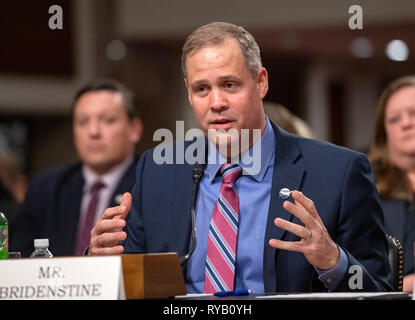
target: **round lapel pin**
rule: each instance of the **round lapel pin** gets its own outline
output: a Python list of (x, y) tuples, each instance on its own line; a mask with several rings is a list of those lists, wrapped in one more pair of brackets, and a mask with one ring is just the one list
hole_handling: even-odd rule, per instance
[(291, 191), (287, 188), (282, 188), (279, 192), (279, 197), (285, 200), (289, 198), (291, 195)]
[(114, 202), (117, 204), (115, 205), (120, 205), (122, 200), (123, 195), (121, 194), (116, 195), (114, 198)]

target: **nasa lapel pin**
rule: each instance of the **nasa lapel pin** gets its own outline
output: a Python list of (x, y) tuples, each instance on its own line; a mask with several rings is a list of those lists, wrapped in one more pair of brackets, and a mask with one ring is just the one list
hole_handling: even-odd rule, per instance
[(122, 200), (123, 195), (121, 194), (119, 194), (114, 197), (114, 202), (118, 205), (120, 205)]
[(287, 188), (282, 188), (279, 192), (279, 197), (285, 200), (289, 198), (291, 195), (291, 191)]

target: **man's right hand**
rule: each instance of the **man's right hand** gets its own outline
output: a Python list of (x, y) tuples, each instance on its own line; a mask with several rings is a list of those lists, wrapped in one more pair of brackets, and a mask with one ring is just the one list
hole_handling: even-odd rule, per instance
[(132, 195), (127, 192), (123, 194), (121, 204), (118, 206), (106, 209), (94, 227), (91, 231), (91, 240), (88, 255), (115, 255), (120, 254), (124, 251), (124, 247), (118, 243), (121, 241), (126, 239), (127, 235), (123, 230), (126, 224), (125, 219), (131, 208), (132, 202)]

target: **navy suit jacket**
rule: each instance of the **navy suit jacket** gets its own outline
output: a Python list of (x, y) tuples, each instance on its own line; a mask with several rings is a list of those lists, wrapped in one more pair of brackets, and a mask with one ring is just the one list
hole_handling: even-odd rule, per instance
[[(369, 164), (365, 156), (356, 152), (327, 143), (307, 139), (287, 133), (272, 123), (276, 136), (276, 151), (263, 257), (265, 292), (299, 292), (324, 291), (325, 287), (319, 279), (314, 267), (309, 264), (301, 253), (278, 250), (269, 246), (268, 241), (272, 238), (298, 242), (298, 237), (275, 226), (273, 221), (277, 216), (299, 224), (298, 219), (282, 208), (283, 200), (278, 197), (279, 190), (285, 187), (291, 190), (300, 190), (308, 197), (313, 200), (320, 216), (333, 240), (346, 252), (349, 266), (358, 265), (362, 268), (362, 290), (367, 291), (392, 290), (389, 281), (390, 272), (387, 243), (383, 228), (383, 216), (376, 189), (372, 177)], [(153, 149), (143, 154), (137, 167), (132, 209), (127, 218), (127, 238), (124, 244), (126, 253), (153, 252), (177, 252), (181, 256), (187, 253), (190, 245), (191, 220), (190, 214), (192, 187), (192, 164), (171, 164), (157, 165), (153, 159)], [(340, 291), (350, 291), (349, 278), (355, 273), (347, 274), (336, 289)]]
[[(37, 238), (49, 238), (49, 248), (54, 256), (67, 256), (74, 255), (75, 251), (78, 223), (84, 183), (82, 172), (82, 164), (78, 162), (73, 164), (57, 167), (40, 174), (32, 179), (27, 191), (25, 201), (21, 209), (17, 214), (14, 229), (10, 231), (11, 237), (10, 246), (12, 251), (21, 251), (23, 257), (29, 256), (34, 251), (33, 240)], [(108, 206), (115, 206), (120, 204), (115, 201), (115, 196), (131, 190), (135, 181), (135, 169), (139, 158), (135, 158), (133, 162), (129, 167), (116, 188)]]

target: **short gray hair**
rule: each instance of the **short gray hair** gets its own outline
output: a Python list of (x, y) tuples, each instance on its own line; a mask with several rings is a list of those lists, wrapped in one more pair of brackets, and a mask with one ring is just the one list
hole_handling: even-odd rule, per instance
[(223, 22), (212, 22), (198, 28), (189, 35), (186, 40), (183, 47), (182, 52), (181, 64), (184, 77), (187, 78), (186, 62), (188, 55), (196, 51), (201, 49), (207, 45), (218, 45), (223, 44), (226, 39), (231, 38), (235, 39), (238, 43), (245, 58), (245, 61), (248, 69), (254, 78), (257, 74), (262, 65), (259, 46), (252, 35), (242, 27), (234, 24)]

